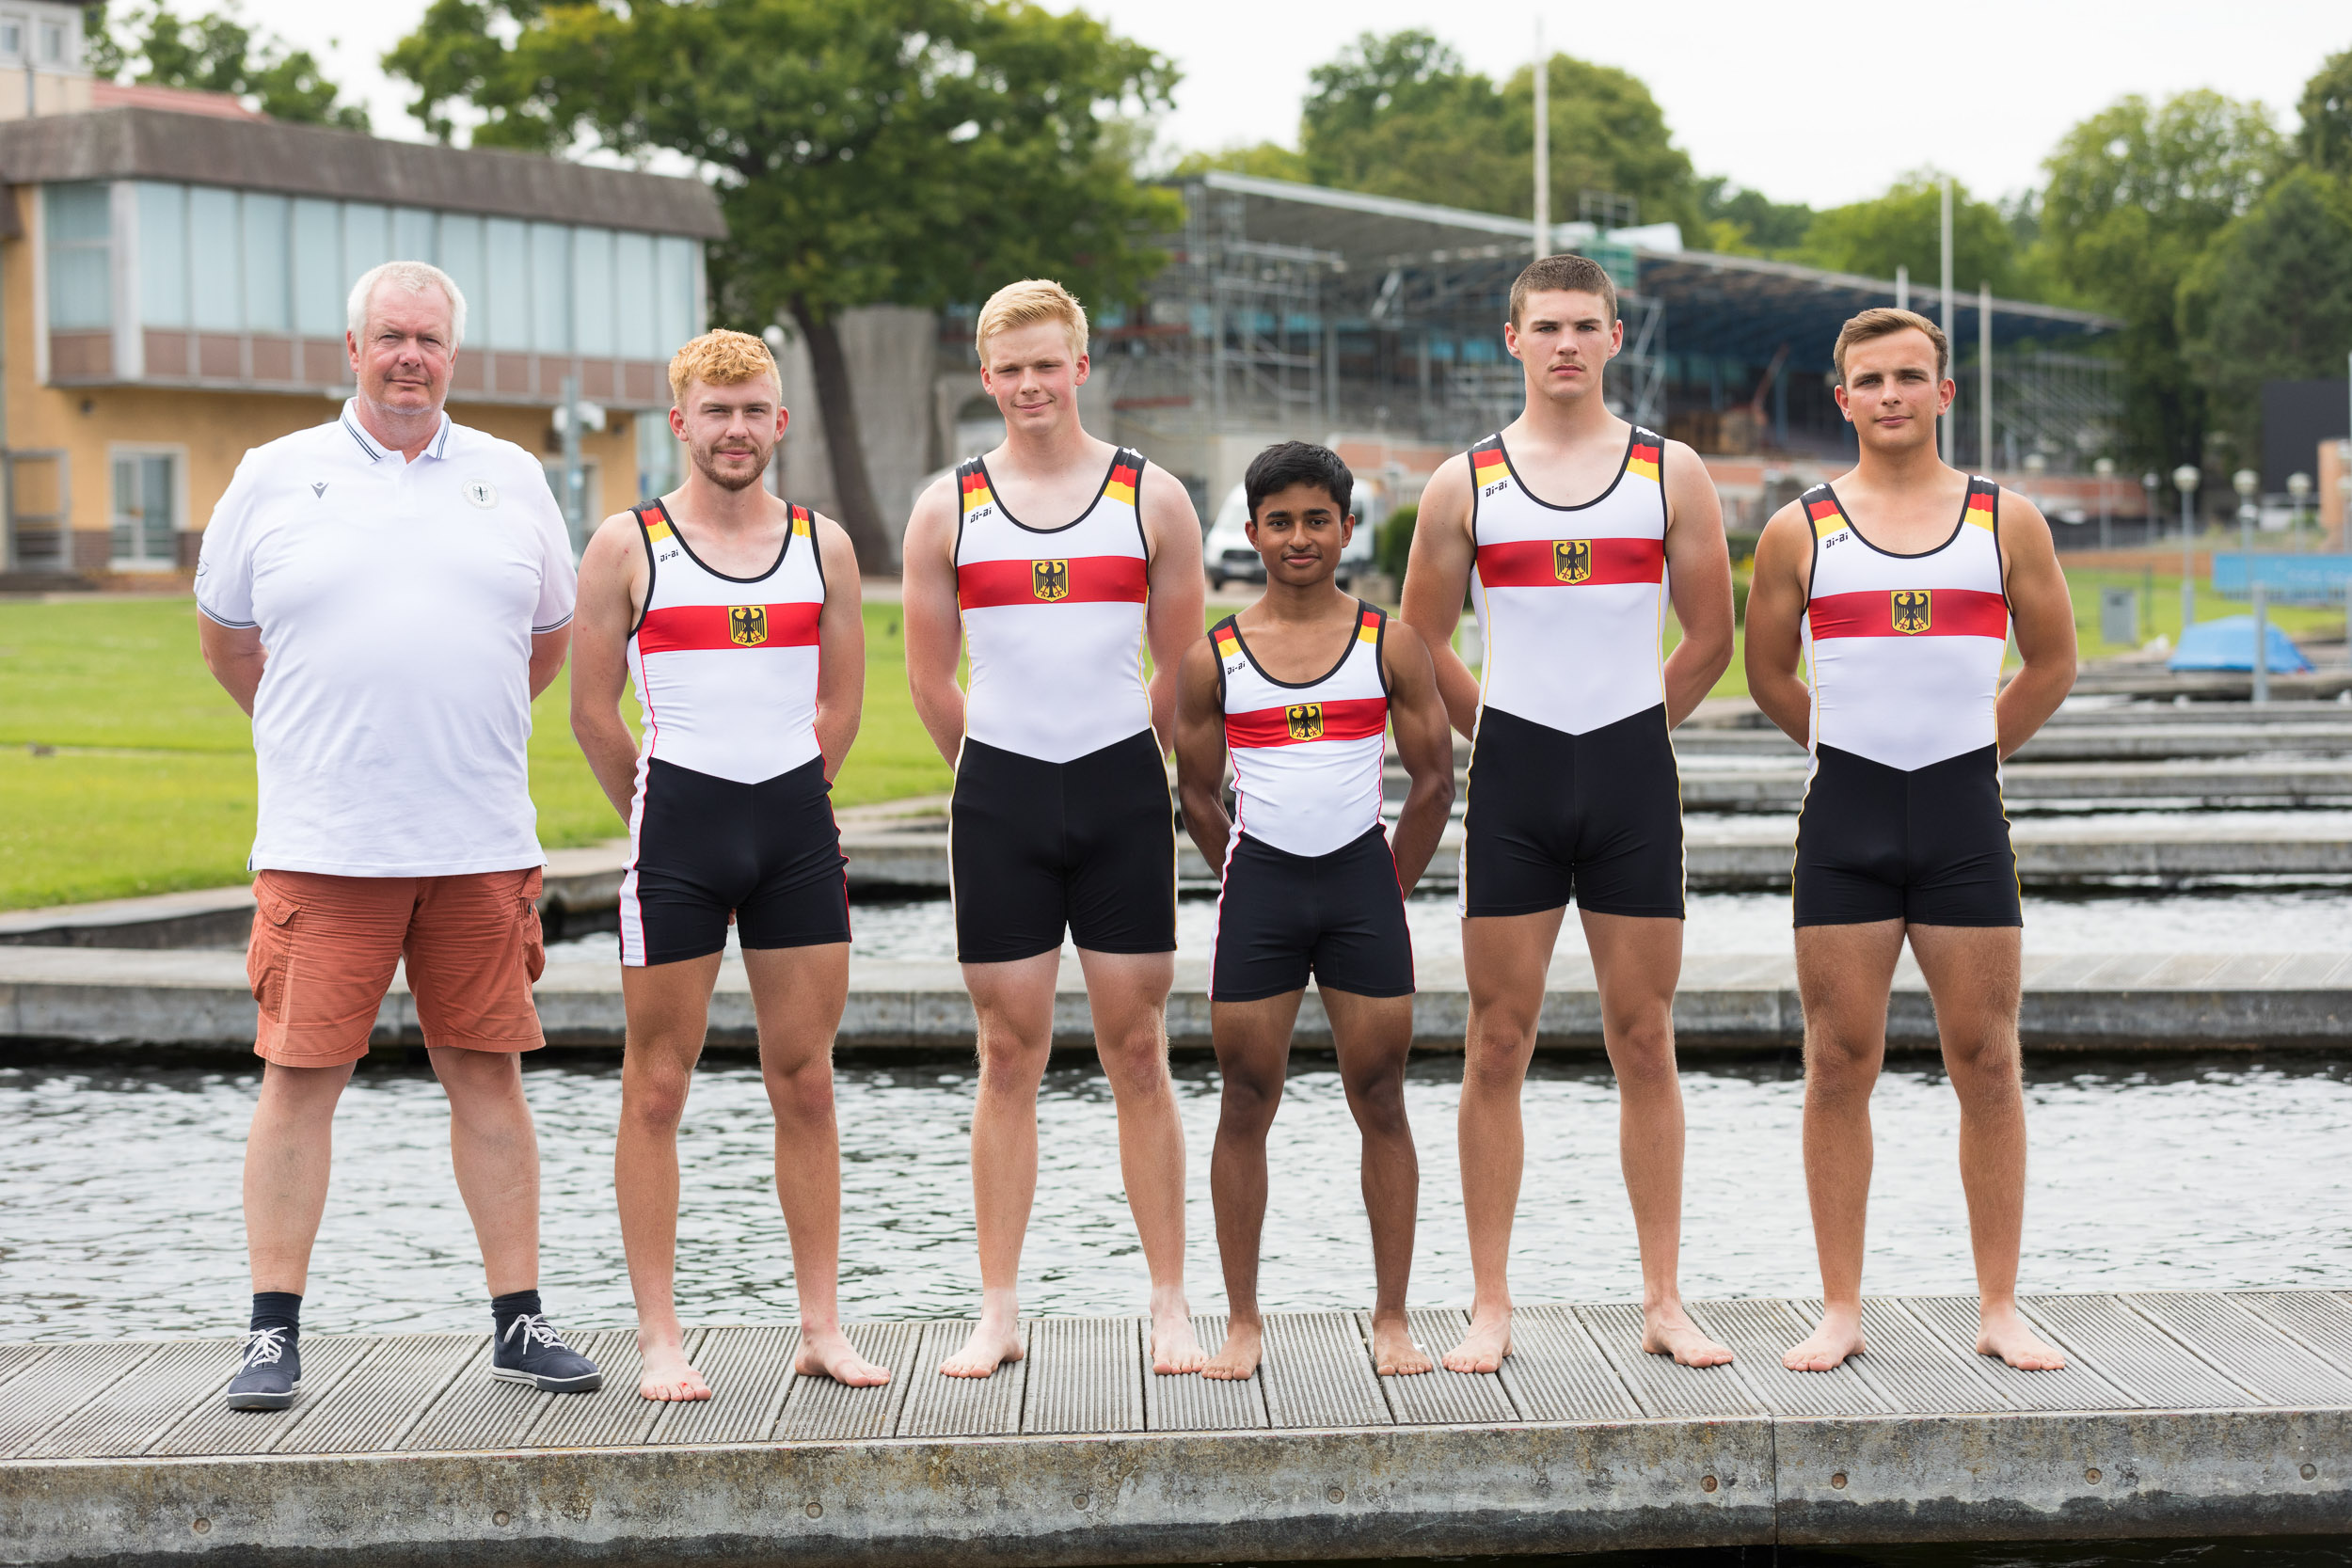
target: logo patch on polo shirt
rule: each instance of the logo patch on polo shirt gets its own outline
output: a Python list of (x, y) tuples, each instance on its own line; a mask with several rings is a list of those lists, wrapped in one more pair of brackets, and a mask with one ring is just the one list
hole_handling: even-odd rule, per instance
[(485, 482), (475, 481), (463, 485), (462, 493), (467, 500), (475, 507), (485, 509), (495, 507), (498, 501), (498, 492), (494, 486)]

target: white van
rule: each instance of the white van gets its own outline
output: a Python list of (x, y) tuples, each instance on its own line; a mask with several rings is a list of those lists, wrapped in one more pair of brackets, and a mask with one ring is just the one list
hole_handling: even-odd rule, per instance
[[(1248, 540), (1246, 485), (1237, 483), (1229, 492), (1205, 532), (1203, 550), (1204, 565), (1210, 586), (1220, 589), (1230, 580), (1264, 581), (1264, 562)], [(1358, 573), (1369, 571), (1375, 559), (1377, 529), (1389, 511), (1377, 483), (1359, 479), (1351, 504), (1358, 516), (1358, 525), (1341, 559), (1336, 576), (1337, 584), (1344, 590)]]

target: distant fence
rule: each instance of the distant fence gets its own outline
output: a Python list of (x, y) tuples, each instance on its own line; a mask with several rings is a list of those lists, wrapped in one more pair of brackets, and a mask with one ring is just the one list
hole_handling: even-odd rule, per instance
[(2267, 597), (2275, 601), (2327, 602), (2342, 598), (2352, 580), (2352, 554), (2321, 554), (2216, 553), (2212, 558), (2211, 591), (2223, 596), (2249, 597), (2256, 580), (2264, 586)]

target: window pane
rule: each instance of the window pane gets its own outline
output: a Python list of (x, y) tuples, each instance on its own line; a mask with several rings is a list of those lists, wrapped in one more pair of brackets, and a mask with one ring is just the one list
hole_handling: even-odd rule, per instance
[(436, 235), (436, 214), (426, 210), (400, 208), (392, 212), (392, 252), (395, 259), (423, 261), (437, 264)]
[(345, 301), (352, 278), (344, 271), (341, 258), (341, 214), (333, 201), (305, 198), (294, 200), (292, 213), (295, 330), (306, 336), (340, 339), (346, 330)]
[(582, 228), (574, 232), (574, 342), (576, 352), (585, 356), (603, 357), (615, 354), (613, 282), (613, 234), (608, 230)]
[(249, 332), (281, 334), (291, 330), (290, 274), (290, 203), (284, 197), (249, 192), (243, 195), (246, 327)]
[(136, 548), (138, 527), (138, 504), (137, 496), (138, 466), (135, 459), (117, 458), (113, 464), (114, 506), (111, 520), (111, 553), (115, 560), (131, 560)]
[(531, 341), (529, 238), (527, 225), (517, 220), (489, 219), (485, 225), (486, 290), (483, 318), (483, 341), (493, 349), (528, 350)]
[(384, 207), (373, 203), (343, 203), (343, 240), (344, 287), (347, 292), (364, 273), (390, 259), (389, 214)]
[(615, 313), (619, 333), (619, 351), (623, 356), (637, 359), (667, 358), (659, 346), (660, 325), (656, 313), (653, 237), (640, 233), (620, 233), (615, 240)]
[(444, 214), (439, 215), (439, 265), (448, 273), (468, 303), (468, 322), (461, 340), (470, 341), (481, 340), (486, 305), (484, 264), (484, 224), (482, 218), (469, 214)]
[(103, 183), (75, 183), (46, 186), (44, 219), (47, 232), (49, 325), (54, 329), (87, 329), (108, 326), (111, 322), (110, 230), (110, 192)]
[(698, 334), (700, 327), (696, 313), (697, 275), (700, 248), (691, 240), (664, 236), (660, 242), (659, 317), (661, 342), (670, 353)]
[(189, 226), (191, 315), (193, 325), (200, 330), (234, 332), (242, 327), (239, 250), (238, 199), (236, 192), (196, 185), (189, 190)]
[(149, 326), (183, 329), (189, 325), (185, 187), (175, 184), (143, 182), (138, 187), (138, 258), (141, 321)]
[(531, 268), (533, 303), (532, 347), (541, 354), (566, 355), (572, 350), (571, 260), (570, 253), (571, 231), (566, 226), (534, 222), (531, 227)]

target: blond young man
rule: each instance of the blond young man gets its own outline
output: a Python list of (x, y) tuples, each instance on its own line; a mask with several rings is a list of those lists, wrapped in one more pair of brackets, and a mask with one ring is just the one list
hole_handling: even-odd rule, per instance
[(529, 787), (530, 702), (561, 672), (570, 634), (575, 580), (564, 521), (533, 453), (452, 421), (443, 409), (467, 319), (463, 293), (444, 273), (421, 261), (390, 261), (361, 276), (347, 300), (347, 350), (358, 388), (336, 419), (248, 451), (205, 531), (195, 588), (206, 667), (252, 720), (260, 788), (252, 865), (257, 913), (247, 955), (264, 1068), (247, 1147), (243, 1193), (255, 1297), (244, 1357), (223, 1398), (231, 1410), (284, 1410), (300, 1391), (299, 1311), (329, 1182), (333, 1114), (402, 962), (433, 1068), (450, 1101), (453, 1167), (483, 1255), (497, 1339), (491, 1376), (561, 1393), (596, 1390), (602, 1375), (547, 1323), (538, 1295), (538, 1153), (518, 1057), (544, 1043), (530, 988), (545, 963), (536, 908), (544, 864)]
[[(1872, 1145), (1868, 1100), (1881, 1066), (1891, 977), (1906, 939), (1931, 990), (1947, 1071), (1961, 1104), (1960, 1157), (1980, 1295), (1979, 1352), (2024, 1369), (2058, 1369), (2064, 1358), (2033, 1333), (2016, 1309), (2026, 1145), (2018, 1044), (2022, 904), (2000, 793), (1999, 765), (2039, 729), (2072, 688), (2076, 657), (2074, 611), (2046, 520), (2025, 498), (1947, 466), (1937, 452), (1936, 421), (1954, 397), (1945, 334), (1924, 316), (1878, 308), (1849, 321), (1836, 341), (1836, 397), (1860, 446), (1856, 467), (1777, 512), (1760, 535), (1747, 618), (1746, 670), (1756, 705), (1813, 755), (1798, 832), (1793, 901), (1797, 969), (1805, 1022), (1804, 1159), (1825, 1301), (1819, 1329), (1783, 1356), (1791, 1370), (1828, 1370), (1865, 1350), (1860, 1298)], [(2011, 634), (2024, 667), (2004, 689), (1999, 674)]]
[[(672, 429), (691, 458), (684, 483), (669, 495), (604, 521), (582, 556), (572, 701), (573, 729), (604, 790), (630, 827), (631, 856), (619, 898), (627, 1040), (614, 1180), (638, 1317), (642, 1396), (652, 1401), (707, 1400), (712, 1389), (686, 1358), (673, 1294), (679, 1179), (675, 1138), (730, 925), (737, 928), (758, 1023), (763, 1077), (775, 1119), (776, 1186), (791, 1243), (802, 1321), (796, 1370), (862, 1386), (887, 1381), (842, 1335), (836, 1299), (840, 1181), (830, 1051), (846, 1000), (850, 934), (844, 866), (828, 791), (860, 723), (865, 659), (859, 575), (847, 533), (830, 519), (771, 494), (760, 483), (788, 420), (775, 362), (760, 339), (723, 329), (688, 342), (671, 361)], [(644, 744), (633, 740), (618, 711), (625, 682), (632, 678), (645, 717)]]
[[(1421, 505), (1401, 610), (1431, 649), (1453, 725), (1471, 741), (1461, 881), (1464, 964), (1470, 1003), (1458, 1136), (1475, 1290), (1470, 1331), (1443, 1360), (1454, 1371), (1493, 1371), (1511, 1350), (1508, 1250), (1524, 1161), (1519, 1096), (1533, 1051), (1549, 965), (1567, 903), (1577, 903), (1598, 986), (1605, 1042), (1621, 1091), (1621, 1158), (1641, 1250), (1645, 1350), (1700, 1367), (1730, 1360), (1684, 1313), (1677, 1284), (1684, 1124), (1671, 1030), (1684, 916), (1680, 800), (1670, 732), (1707, 694), (1728, 663), (1734, 640), (1731, 576), (1718, 498), (1695, 452), (1619, 419), (1603, 403), (1603, 369), (1624, 341), (1613, 282), (1594, 261), (1567, 254), (1534, 261), (1514, 283), (1504, 343), (1524, 367), (1526, 406), (1519, 419), (1437, 470)], [(1452, 649), (1466, 591), (1474, 596), (1486, 646), (1477, 676)], [(1669, 597), (1683, 638), (1661, 664), (1659, 635)]]
[[(1153, 1367), (1160, 1373), (1197, 1371), (1205, 1358), (1194, 1338), (1183, 1288), (1184, 1145), (1166, 1057), (1165, 1007), (1174, 971), (1175, 840), (1165, 761), (1182, 654), (1201, 633), (1200, 525), (1183, 485), (1136, 453), (1093, 437), (1082, 426), (1076, 395), (1088, 378), (1087, 320), (1077, 301), (1057, 282), (1028, 279), (999, 290), (981, 309), (976, 333), (984, 386), (1005, 417), (1006, 440), (931, 487), (916, 502), (904, 537), (904, 594), (909, 677), (917, 712), (941, 753), (956, 768), (950, 848), (958, 953), (977, 1014), (979, 1075), (971, 1152), (983, 1293), (980, 1320), (966, 1346), (939, 1368), (945, 1375), (982, 1377), (1022, 1355), (1016, 1280), (1038, 1171), (1036, 1093), (1050, 1053), (1055, 993), (1065, 930), (1077, 946), (1101, 1058), (1117, 1103), (1123, 1181), (1150, 1275)], [(956, 682), (960, 652), (970, 657), (969, 689)]]

